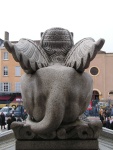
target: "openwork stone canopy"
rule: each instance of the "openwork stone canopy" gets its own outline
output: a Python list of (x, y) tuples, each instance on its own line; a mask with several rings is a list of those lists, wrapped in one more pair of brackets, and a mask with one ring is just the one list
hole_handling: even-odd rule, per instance
[[(104, 43), (104, 39), (100, 39), (96, 42), (91, 38), (85, 38), (81, 40), (74, 45), (72, 33), (65, 29), (61, 28), (53, 28), (44, 32), (39, 45), (36, 45), (32, 40), (28, 39), (21, 39), (18, 43), (14, 45), (7, 41), (6, 40), (4, 44), (6, 48), (14, 57), (15, 61), (19, 62), (25, 73), (21, 78), (21, 88), (22, 98), (24, 102), (24, 105), (29, 115), (27, 119), (26, 124), (22, 124), (16, 123), (12, 124), (12, 127), (18, 129), (18, 135), (20, 130), (21, 134), (22, 133), (21, 129), (29, 128), (31, 137), (32, 136), (36, 135), (43, 138), (56, 138), (56, 136), (61, 139), (65, 139), (71, 136), (66, 134), (70, 129), (74, 127), (73, 133), (77, 133), (78, 138), (78, 134), (81, 129), (77, 129), (79, 124), (79, 128), (82, 126), (85, 129), (90, 127), (89, 123), (84, 127), (84, 123), (78, 118), (86, 109), (92, 96), (92, 90), (93, 84), (91, 76), (84, 71), (89, 65), (91, 60), (93, 60), (97, 53), (102, 47)], [(92, 129), (87, 130), (94, 134)], [(101, 124), (97, 127), (100, 128)], [(59, 128), (63, 127), (63, 130)], [(96, 135), (91, 135), (94, 137)]]

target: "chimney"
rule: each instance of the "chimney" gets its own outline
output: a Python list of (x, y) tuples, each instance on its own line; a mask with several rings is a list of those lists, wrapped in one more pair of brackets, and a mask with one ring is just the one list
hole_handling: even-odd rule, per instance
[(8, 40), (9, 42), (9, 34), (6, 30), (4, 36), (4, 40)]

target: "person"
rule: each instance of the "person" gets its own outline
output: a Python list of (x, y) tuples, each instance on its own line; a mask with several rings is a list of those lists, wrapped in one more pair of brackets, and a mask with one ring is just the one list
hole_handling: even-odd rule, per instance
[(11, 117), (12, 121), (12, 122), (16, 121), (16, 119), (13, 113)]
[(10, 128), (12, 121), (11, 117), (12, 116), (8, 117), (7, 122), (8, 126), (7, 127), (8, 130), (12, 129)]
[(16, 119), (14, 115), (15, 114), (12, 114), (8, 117), (7, 122), (8, 125), (7, 128), (9, 130), (12, 128), (10, 127), (12, 122), (16, 121)]
[(113, 130), (113, 119), (111, 117), (110, 122), (110, 129)]
[(25, 121), (28, 115), (26, 109), (24, 109), (23, 117), (22, 117), (24, 121)]
[(105, 112), (103, 112), (102, 117), (102, 121), (103, 127), (106, 127), (106, 116)]
[(109, 108), (106, 110), (106, 117), (110, 117), (111, 119), (111, 112)]
[(111, 110), (111, 116), (113, 116), (113, 105), (112, 103)]
[(2, 121), (1, 112), (0, 114), (0, 127), (2, 123)]
[(105, 109), (104, 111), (101, 107), (99, 114), (100, 119), (103, 125), (103, 127), (106, 127), (106, 116)]
[(97, 104), (96, 104), (93, 109), (94, 113), (94, 116), (97, 117), (98, 115), (98, 108)]
[(104, 110), (101, 108), (99, 112), (99, 116), (101, 121), (103, 120), (103, 114)]
[(106, 117), (106, 128), (110, 129), (110, 117)]
[(3, 126), (5, 128), (3, 129), (7, 129), (5, 127), (6, 123), (5, 120), (5, 116), (3, 112), (1, 114), (1, 130)]

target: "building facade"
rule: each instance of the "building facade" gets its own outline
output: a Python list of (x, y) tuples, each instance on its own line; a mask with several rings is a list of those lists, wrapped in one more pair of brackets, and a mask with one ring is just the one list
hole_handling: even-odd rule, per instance
[(0, 92), (20, 92), (20, 78), (24, 72), (23, 71), (20, 66), (18, 62), (15, 62), (15, 61), (10, 53), (3, 47), (0, 50)]
[(93, 80), (93, 94), (92, 99), (95, 99), (97, 95), (97, 99), (98, 97), (100, 101), (106, 101), (113, 100), (113, 53), (106, 53), (102, 51), (100, 51), (96, 56), (94, 60), (92, 61), (91, 62), (89, 68), (85, 70), (88, 73), (92, 76)]
[(7, 105), (10, 106), (14, 106), (15, 108), (18, 104), (22, 104), (23, 103), (21, 95), (21, 88), (20, 79), (22, 75), (24, 72), (21, 68), (18, 62), (15, 62), (15, 61), (12, 56), (5, 48), (6, 47), (1, 47), (0, 50), (0, 108), (1, 108)]

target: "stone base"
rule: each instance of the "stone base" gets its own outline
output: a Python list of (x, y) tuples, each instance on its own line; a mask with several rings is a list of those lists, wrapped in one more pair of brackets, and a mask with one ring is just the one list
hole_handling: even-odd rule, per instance
[(15, 134), (16, 140), (16, 150), (98, 150), (98, 139), (100, 132), (102, 128), (102, 124), (101, 121), (93, 121), (85, 122), (81, 120), (77, 120), (77, 121), (71, 124), (63, 126), (62, 124), (57, 130), (47, 134), (44, 134), (34, 133), (31, 128), (30, 125), (23, 123), (13, 122), (12, 125), (13, 130)]
[(20, 141), (22, 140), (17, 140), (16, 143), (16, 150), (98, 150), (98, 141), (96, 140), (37, 140), (39, 141), (26, 140)]

